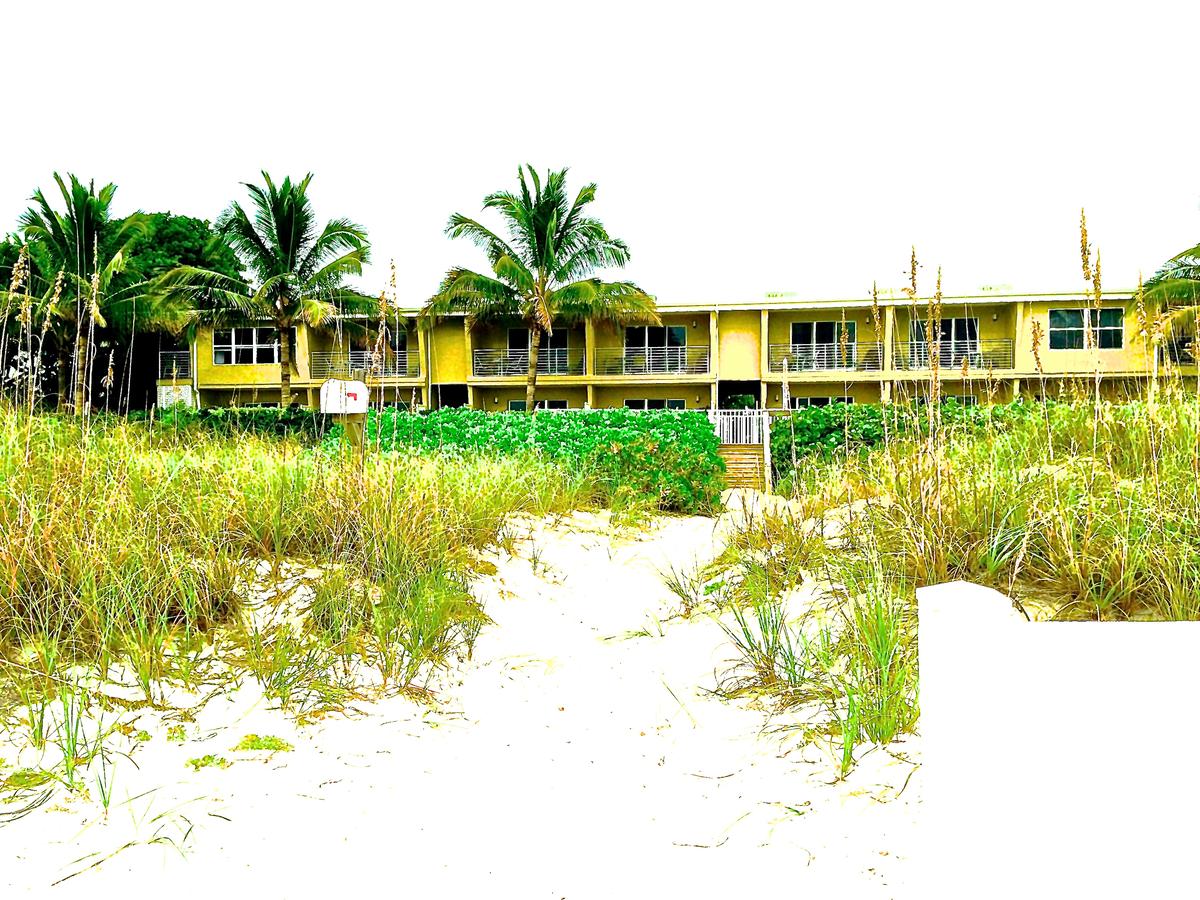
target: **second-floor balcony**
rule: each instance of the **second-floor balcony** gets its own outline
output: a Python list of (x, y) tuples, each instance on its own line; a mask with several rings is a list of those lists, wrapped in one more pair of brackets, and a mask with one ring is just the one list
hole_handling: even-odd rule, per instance
[(309, 359), (311, 377), (315, 380), (331, 378), (349, 378), (361, 372), (366, 378), (383, 379), (414, 378), (419, 374), (417, 354), (404, 351), (383, 354), (367, 350), (321, 351), (311, 353)]
[(915, 340), (903, 341), (896, 344), (894, 364), (895, 369), (926, 370), (932, 367), (935, 352), (939, 368), (943, 370), (961, 370), (965, 364), (970, 370), (1003, 370), (1012, 369), (1014, 365), (1014, 342), (1009, 339), (950, 339), (931, 344)]
[(181, 351), (159, 351), (158, 376), (159, 380), (190, 381), (191, 377), (191, 351), (183, 350)]
[(707, 374), (710, 370), (709, 346), (675, 346), (671, 347), (633, 347), (596, 349), (594, 357), (595, 362), (594, 375), (684, 375)]
[[(525, 349), (492, 349), (485, 348), (473, 350), (472, 373), (474, 377), (522, 377), (528, 375), (529, 363), (529, 351)], [(542, 375), (584, 375), (584, 354), (581, 348), (539, 348), (537, 359), (537, 374)]]
[(844, 345), (840, 343), (816, 344), (771, 344), (768, 349), (768, 370), (773, 373), (790, 372), (839, 371), (880, 371), (883, 366), (883, 345), (877, 343), (849, 342)]

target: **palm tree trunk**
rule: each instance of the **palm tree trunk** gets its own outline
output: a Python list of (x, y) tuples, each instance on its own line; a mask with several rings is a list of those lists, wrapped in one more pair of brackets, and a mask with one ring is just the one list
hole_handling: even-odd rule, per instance
[(88, 368), (87, 364), (89, 348), (87, 331), (82, 326), (78, 329), (75, 358), (74, 415), (83, 415), (86, 407), (87, 382)]
[(280, 351), (279, 355), (280, 365), (280, 409), (285, 408), (291, 405), (291, 376), (290, 372), (291, 356), (291, 349), (289, 339), (288, 328), (282, 325), (277, 328), (280, 345)]
[(538, 353), (541, 341), (541, 328), (535, 325), (530, 328), (528, 367), (526, 391), (526, 411), (532, 414), (535, 410), (535, 400), (537, 372)]

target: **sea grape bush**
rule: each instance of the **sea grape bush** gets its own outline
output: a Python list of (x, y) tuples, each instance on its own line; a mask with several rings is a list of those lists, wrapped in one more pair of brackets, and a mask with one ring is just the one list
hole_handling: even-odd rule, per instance
[[(791, 475), (793, 462), (814, 455), (828, 456), (845, 450), (856, 451), (868, 450), (882, 443), (886, 433), (899, 438), (913, 437), (928, 433), (929, 421), (928, 407), (923, 404), (892, 404), (888, 405), (832, 403), (824, 407), (809, 406), (773, 419), (771, 427), (772, 462), (776, 475), (781, 478)], [(949, 398), (941, 406), (941, 425), (946, 428), (974, 430), (986, 427), (1005, 428), (1028, 417), (1035, 409), (1033, 404), (1019, 401), (988, 406), (968, 406)]]
[[(719, 442), (707, 417), (703, 413), (674, 411), (632, 411), (624, 409), (578, 410), (535, 414), (479, 411), (459, 408), (416, 414), (397, 409), (370, 412), (366, 432), (367, 443), (384, 451), (406, 449), (497, 454), (536, 452), (590, 473), (605, 496), (623, 490), (650, 500), (662, 510), (696, 513), (712, 511), (724, 486), (724, 464), (718, 454)], [(330, 445), (337, 440), (336, 432), (326, 438)]]

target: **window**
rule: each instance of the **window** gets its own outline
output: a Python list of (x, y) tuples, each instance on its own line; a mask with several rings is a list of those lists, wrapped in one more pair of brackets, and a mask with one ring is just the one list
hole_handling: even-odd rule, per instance
[(640, 410), (660, 410), (664, 409), (673, 410), (685, 410), (686, 404), (683, 399), (628, 399), (623, 402), (627, 409)]
[[(970, 365), (978, 367), (984, 363), (979, 336), (979, 319), (972, 317), (940, 319), (938, 323), (939, 365), (958, 367), (966, 358)], [(922, 368), (930, 365), (930, 349), (927, 344), (927, 321), (914, 317), (910, 321), (909, 334), (911, 366)]]
[(826, 406), (834, 402), (840, 402), (848, 404), (854, 403), (854, 397), (839, 397), (818, 396), (814, 397), (791, 397), (791, 409), (797, 409), (811, 406), (816, 407)]
[(627, 350), (645, 350), (654, 348), (675, 347), (683, 348), (686, 344), (686, 328), (682, 326), (633, 326), (625, 328), (625, 346)]
[[(543, 333), (539, 347), (538, 371), (543, 374), (570, 374), (569, 343), (569, 331), (565, 328), (560, 328), (548, 335)], [(508, 359), (504, 374), (523, 374), (527, 371), (530, 340), (530, 333), (528, 328), (509, 328), (508, 333)]]
[(625, 329), (625, 373), (630, 374), (653, 372), (673, 372), (686, 370), (688, 364), (686, 343), (687, 331), (684, 326), (630, 326)]
[(1088, 344), (1084, 329), (1086, 323), (1091, 327), (1098, 349), (1120, 349), (1123, 345), (1123, 328), (1124, 312), (1121, 308), (1089, 309), (1051, 309), (1049, 315), (1049, 348), (1053, 350), (1062, 349), (1086, 349)]
[(814, 369), (837, 368), (844, 364), (853, 366), (856, 358), (856, 326), (854, 322), (845, 322), (845, 361), (842, 356), (843, 323), (839, 321), (822, 321), (818, 322), (792, 322), (791, 327), (791, 359), (789, 363), (795, 369)]
[(268, 327), (246, 327), (213, 331), (213, 365), (234, 365), (279, 364), (279, 346), (277, 329)]
[[(568, 409), (568, 404), (566, 400), (540, 400), (535, 403), (536, 409), (541, 410), (564, 410)], [(509, 400), (507, 405), (508, 411), (518, 411), (523, 412), (527, 410), (526, 400)]]

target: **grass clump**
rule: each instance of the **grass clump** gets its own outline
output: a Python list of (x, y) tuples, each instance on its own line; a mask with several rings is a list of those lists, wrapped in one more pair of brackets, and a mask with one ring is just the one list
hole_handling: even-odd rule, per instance
[(294, 749), (292, 744), (278, 737), (267, 735), (247, 734), (232, 750), (237, 751), (256, 751), (289, 752)]
[(226, 759), (212, 754), (206, 754), (206, 756), (189, 759), (186, 764), (196, 772), (206, 768), (227, 768), (233, 764)]

